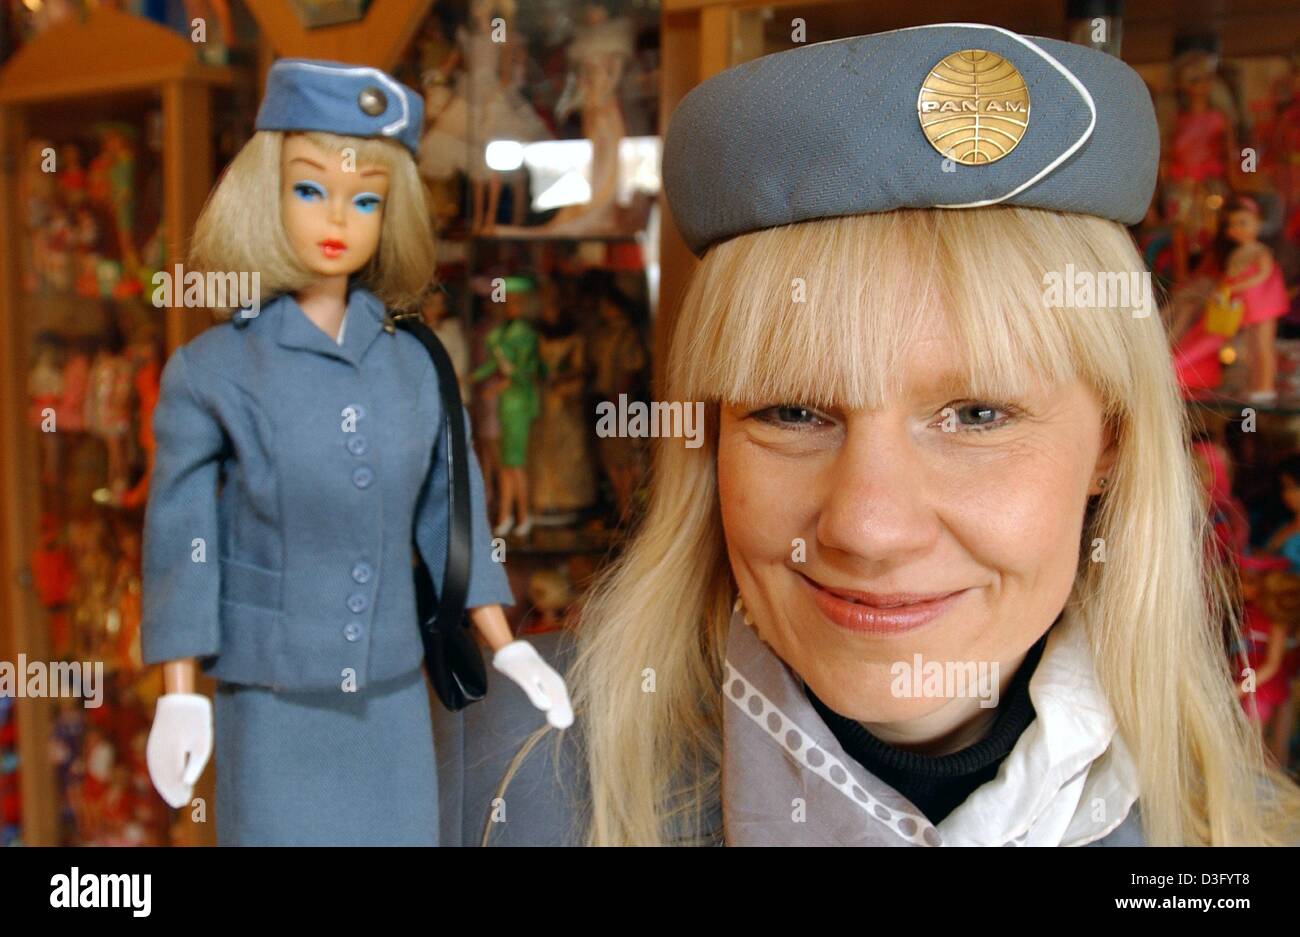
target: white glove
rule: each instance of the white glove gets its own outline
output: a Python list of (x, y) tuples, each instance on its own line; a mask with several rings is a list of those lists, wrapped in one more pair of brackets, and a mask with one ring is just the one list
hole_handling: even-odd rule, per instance
[(493, 656), (493, 667), (512, 680), (522, 688), (536, 708), (546, 712), (549, 724), (560, 729), (568, 728), (573, 722), (573, 712), (565, 683), (559, 674), (542, 659), (531, 644), (523, 640), (516, 640), (500, 648)]
[(161, 696), (158, 700), (154, 722), (147, 742), (146, 759), (151, 779), (160, 796), (173, 808), (179, 809), (189, 803), (194, 785), (201, 775), (211, 755), (213, 742), (213, 719), (210, 699), (200, 694), (172, 693)]

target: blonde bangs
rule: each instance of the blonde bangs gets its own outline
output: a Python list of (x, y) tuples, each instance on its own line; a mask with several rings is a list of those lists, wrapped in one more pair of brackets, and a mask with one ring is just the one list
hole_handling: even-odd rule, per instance
[[(729, 402), (784, 401), (821, 407), (874, 408), (899, 391), (913, 347), (924, 338), (947, 337), (953, 344), (961, 378), (972, 396), (1014, 400), (1033, 379), (1053, 383), (1081, 376), (1098, 391), (1107, 410), (1128, 397), (1133, 383), (1132, 322), (1139, 296), (1120, 306), (1076, 308), (1050, 304), (1046, 289), (1052, 274), (1064, 278), (1068, 272), (1142, 274), (1142, 263), (1122, 226), (1095, 218), (1022, 208), (993, 208), (977, 211), (911, 210), (839, 217), (757, 231), (717, 244), (707, 253), (688, 290), (674, 330), (672, 363), (667, 375), (673, 398)], [(1148, 308), (1138, 329), (1161, 329), (1158, 319)]]

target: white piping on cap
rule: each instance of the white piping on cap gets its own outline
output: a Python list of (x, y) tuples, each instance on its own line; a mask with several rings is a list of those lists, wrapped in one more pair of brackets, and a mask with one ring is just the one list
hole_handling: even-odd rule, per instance
[(364, 66), (346, 67), (331, 66), (310, 62), (281, 60), (277, 65), (282, 68), (300, 68), (335, 74), (363, 75), (372, 78), (387, 87), (391, 94), (395, 95), (401, 106), (401, 117), (380, 129), (385, 136), (392, 136), (397, 134), (409, 125), (409, 105), (401, 85), (379, 69)]

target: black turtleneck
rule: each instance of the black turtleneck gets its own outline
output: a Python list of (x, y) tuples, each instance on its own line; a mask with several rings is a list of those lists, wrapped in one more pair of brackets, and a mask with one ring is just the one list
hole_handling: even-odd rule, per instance
[(861, 723), (832, 712), (805, 683), (805, 694), (846, 752), (873, 775), (907, 798), (933, 823), (939, 823), (979, 787), (995, 777), (1002, 761), (1009, 754), (1024, 730), (1036, 717), (1028, 692), (1029, 682), (1041, 656), (1047, 637), (1045, 633), (1030, 649), (1004, 694), (996, 717), (988, 734), (973, 745), (947, 755), (929, 756), (904, 750), (877, 739)]

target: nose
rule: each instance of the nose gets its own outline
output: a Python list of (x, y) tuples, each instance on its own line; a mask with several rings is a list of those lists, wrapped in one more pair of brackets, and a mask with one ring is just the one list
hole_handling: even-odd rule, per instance
[(344, 225), (346, 218), (346, 214), (347, 200), (341, 196), (336, 195), (330, 199), (328, 219), (333, 224), (340, 226)]
[(925, 553), (936, 541), (942, 524), (927, 488), (923, 455), (904, 420), (886, 413), (874, 413), (851, 419), (844, 443), (831, 469), (826, 496), (816, 524), (819, 544), (862, 561), (886, 563)]

